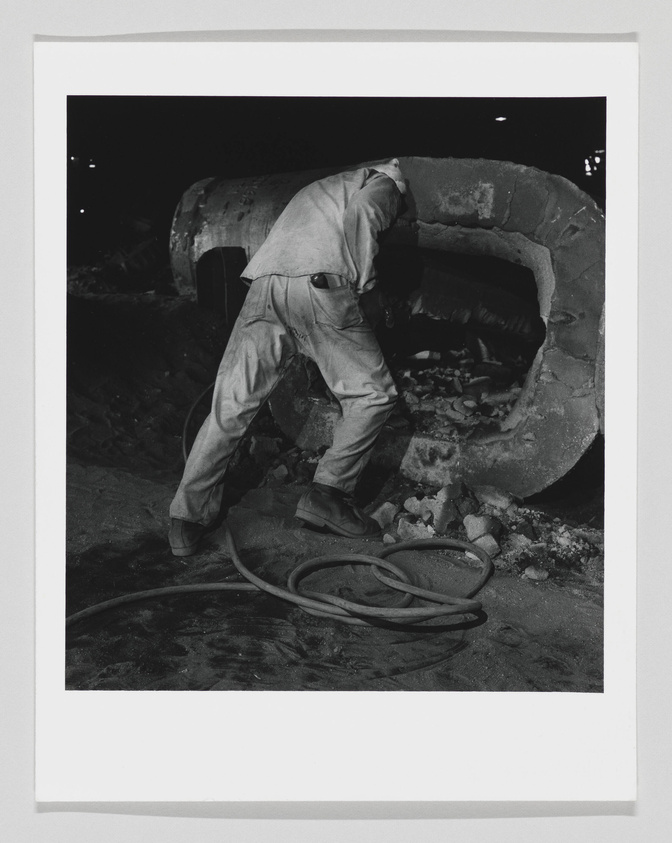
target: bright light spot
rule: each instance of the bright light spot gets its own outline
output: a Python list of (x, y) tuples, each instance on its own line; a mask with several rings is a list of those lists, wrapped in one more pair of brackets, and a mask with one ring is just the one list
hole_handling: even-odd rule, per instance
[(83, 214), (85, 212), (84, 209), (80, 209), (80, 214)]
[(95, 168), (96, 166), (96, 165), (92, 163), (88, 165), (90, 169), (91, 168)]
[(496, 122), (503, 122), (507, 120), (507, 118), (502, 116), (495, 118)]
[(72, 161), (76, 160), (75, 156), (70, 156), (70, 160)]
[(600, 163), (601, 161), (601, 157), (598, 155), (595, 156), (595, 161), (596, 163)]

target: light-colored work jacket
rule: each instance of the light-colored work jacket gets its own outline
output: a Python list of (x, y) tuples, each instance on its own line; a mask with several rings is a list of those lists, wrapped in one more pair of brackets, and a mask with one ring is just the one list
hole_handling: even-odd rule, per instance
[(294, 196), (275, 223), (265, 241), (241, 275), (251, 281), (263, 276), (276, 275), (295, 277), (322, 273), (338, 275), (346, 279), (358, 295), (373, 288), (377, 280), (374, 260), (379, 250), (378, 236), (391, 227), (401, 208), (402, 196), (394, 180), (385, 174), (366, 167), (327, 177), (305, 187)]

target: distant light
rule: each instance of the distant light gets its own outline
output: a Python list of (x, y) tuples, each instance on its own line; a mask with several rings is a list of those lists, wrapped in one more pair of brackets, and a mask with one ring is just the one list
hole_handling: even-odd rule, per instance
[(507, 120), (507, 118), (503, 116), (498, 116), (500, 117), (496, 117), (495, 120), (497, 122), (503, 122)]
[(600, 163), (601, 161), (601, 157), (598, 155), (596, 155), (594, 160), (595, 160), (596, 163)]
[(85, 210), (84, 209), (80, 209), (80, 214), (86, 213), (85, 212)]
[(95, 168), (96, 166), (95, 164), (91, 163), (87, 166), (89, 166), (89, 168)]
[(76, 160), (75, 156), (70, 156), (70, 160), (73, 161), (75, 161)]

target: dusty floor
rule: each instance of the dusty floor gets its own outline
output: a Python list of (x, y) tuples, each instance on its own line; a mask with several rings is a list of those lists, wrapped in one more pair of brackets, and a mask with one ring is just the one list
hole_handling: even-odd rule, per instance
[[(426, 628), (353, 627), (309, 615), (298, 608), (262, 593), (226, 592), (174, 596), (134, 603), (82, 621), (68, 628), (65, 686), (72, 689), (237, 690), (451, 690), (600, 692), (602, 688), (602, 488), (594, 473), (580, 471), (543, 500), (525, 501), (519, 515), (537, 534), (523, 549), (504, 536), (494, 575), (479, 594), (483, 615), (460, 617)], [(68, 342), (67, 614), (121, 594), (165, 586), (241, 579), (225, 551), (223, 529), (209, 534), (202, 552), (186, 560), (173, 557), (167, 544), (168, 506), (181, 473), (181, 430), (190, 405), (213, 378), (226, 336), (220, 318), (190, 302), (160, 295), (81, 292), (69, 297)], [(260, 441), (276, 440), (276, 455), (251, 454), (246, 442), (228, 483), (229, 522), (246, 565), (269, 581), (283, 586), (291, 569), (306, 558), (342, 552), (376, 553), (381, 541), (351, 541), (309, 531), (293, 518), (294, 507), (310, 476), (312, 462), (285, 441), (268, 414), (261, 414), (254, 427)], [(442, 553), (396, 553), (395, 560), (427, 587), (463, 594), (479, 572)], [(384, 604), (391, 596), (363, 567), (312, 574), (305, 586)], [(429, 493), (380, 470), (371, 470), (362, 490), (368, 505)], [(548, 572), (548, 579), (536, 582), (523, 574), (531, 563)], [(450, 534), (465, 539), (457, 527)]]

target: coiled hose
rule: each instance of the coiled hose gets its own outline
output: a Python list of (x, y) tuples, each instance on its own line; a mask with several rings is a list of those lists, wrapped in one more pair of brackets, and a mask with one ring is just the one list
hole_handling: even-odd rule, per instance
[[(227, 550), (238, 572), (245, 578), (245, 582), (217, 582), (180, 586), (164, 587), (127, 594), (89, 607), (66, 618), (66, 627), (91, 616), (124, 604), (167, 595), (222, 591), (262, 591), (299, 606), (308, 613), (356, 625), (374, 625), (379, 622), (407, 625), (457, 614), (478, 614), (482, 608), (482, 603), (470, 599), (479, 591), (493, 572), (493, 564), (488, 554), (476, 545), (449, 538), (412, 540), (384, 547), (377, 556), (360, 554), (341, 554), (320, 556), (303, 562), (290, 573), (286, 588), (270, 584), (250, 571), (241, 560), (230, 528), (225, 524)], [(474, 587), (466, 595), (458, 596), (426, 590), (412, 584), (408, 574), (387, 559), (391, 554), (405, 550), (454, 548), (474, 554), (482, 563), (482, 571)], [(376, 607), (358, 603), (325, 593), (299, 590), (299, 581), (312, 572), (329, 567), (369, 564), (376, 578), (389, 587), (405, 594), (395, 607)], [(409, 606), (415, 596), (436, 605), (413, 607)], [(380, 572), (386, 570), (393, 578)]]
[[(353, 554), (326, 555), (307, 560), (290, 572), (286, 588), (270, 584), (250, 571), (241, 560), (230, 527), (224, 525), (228, 552), (237, 570), (244, 577), (245, 582), (215, 582), (191, 585), (163, 587), (131, 593), (99, 603), (67, 617), (66, 626), (121, 605), (169, 595), (221, 591), (262, 591), (299, 606), (309, 614), (332, 619), (354, 625), (374, 625), (378, 622), (409, 625), (457, 614), (478, 614), (482, 608), (482, 603), (470, 599), (481, 589), (494, 570), (491, 558), (484, 550), (473, 544), (454, 539), (438, 538), (412, 540), (384, 547), (377, 555)], [(414, 585), (406, 573), (386, 558), (402, 550), (442, 548), (459, 550), (473, 554), (482, 562), (481, 574), (473, 588), (464, 596), (456, 596), (424, 589)], [(382, 584), (405, 594), (395, 607), (376, 607), (358, 603), (320, 592), (299, 590), (299, 581), (310, 573), (329, 567), (369, 564), (375, 576)], [(183, 426), (182, 449), (185, 463), (188, 455), (187, 444), (188, 428), (197, 406), (213, 387), (214, 383), (205, 388), (191, 406)], [(415, 596), (436, 605), (410, 607)], [(382, 570), (394, 576), (389, 578)]]

